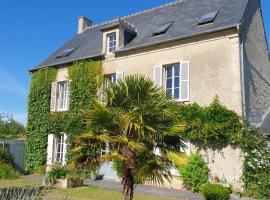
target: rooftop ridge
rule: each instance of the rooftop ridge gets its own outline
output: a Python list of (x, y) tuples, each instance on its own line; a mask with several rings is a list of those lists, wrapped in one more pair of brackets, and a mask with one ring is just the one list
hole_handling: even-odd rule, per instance
[[(143, 14), (153, 11), (163, 8), (167, 7), (180, 3), (187, 1), (188, 0), (177, 0), (170, 2), (159, 6), (144, 10), (145, 11), (134, 12), (136, 13), (130, 14), (119, 18), (126, 21), (127, 17), (128, 18), (142, 14)], [(112, 19), (114, 20), (109, 20), (98, 24), (92, 25), (93, 26), (87, 28), (87, 30), (90, 29), (96, 28), (101, 26), (106, 25), (110, 23), (117, 22), (118, 19)]]

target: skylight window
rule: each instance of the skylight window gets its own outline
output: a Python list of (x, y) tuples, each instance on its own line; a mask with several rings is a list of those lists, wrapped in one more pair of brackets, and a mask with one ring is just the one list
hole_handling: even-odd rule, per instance
[(219, 11), (220, 10), (215, 10), (217, 11), (210, 12), (202, 16), (198, 22), (198, 25), (201, 25), (210, 23), (214, 21)]
[(65, 49), (56, 56), (56, 59), (65, 57), (69, 56), (72, 52), (76, 50), (76, 48), (68, 48), (70, 49)]
[(153, 36), (162, 35), (160, 34), (165, 34), (167, 30), (171, 27), (172, 23), (171, 21), (170, 23), (168, 23), (160, 25), (153, 30), (152, 35)]

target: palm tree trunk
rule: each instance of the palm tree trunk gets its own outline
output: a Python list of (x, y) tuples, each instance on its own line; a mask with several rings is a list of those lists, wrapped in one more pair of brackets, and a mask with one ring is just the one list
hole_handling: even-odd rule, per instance
[(133, 199), (134, 187), (134, 179), (132, 171), (130, 168), (128, 168), (124, 170), (124, 175), (122, 181), (123, 188), (122, 192), (123, 196), (123, 200), (131, 200)]

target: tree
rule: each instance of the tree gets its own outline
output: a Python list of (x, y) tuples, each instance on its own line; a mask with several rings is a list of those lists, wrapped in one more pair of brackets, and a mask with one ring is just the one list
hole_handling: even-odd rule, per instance
[(9, 137), (24, 136), (25, 134), (25, 127), (21, 124), (15, 120), (14, 119), (12, 115), (10, 115), (0, 114), (0, 136), (2, 137), (6, 137), (11, 138)]
[[(94, 100), (92, 109), (84, 112), (86, 117), (85, 121), (87, 125), (87, 132), (79, 135), (74, 138), (75, 146), (72, 150), (76, 155), (71, 162), (70, 165), (74, 167), (98, 167), (103, 162), (107, 160), (122, 163), (122, 170), (123, 200), (132, 200), (134, 188), (137, 183), (142, 183), (163, 184), (165, 179), (170, 180), (171, 176), (170, 169), (174, 166), (172, 161), (185, 162), (184, 154), (179, 151), (184, 147), (180, 134), (185, 126), (177, 116), (178, 104), (170, 99), (161, 88), (158, 88), (151, 80), (141, 76), (136, 75), (126, 77), (123, 81), (119, 80), (116, 84), (110, 86), (104, 93), (103, 100)], [(101, 150), (106, 143), (111, 153), (105, 155), (101, 155)]]

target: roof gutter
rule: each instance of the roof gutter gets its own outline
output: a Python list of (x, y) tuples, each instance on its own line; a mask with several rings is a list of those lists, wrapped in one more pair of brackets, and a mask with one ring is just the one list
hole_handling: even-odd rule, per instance
[(55, 64), (49, 65), (44, 65), (33, 68), (28, 70), (31, 73), (40, 69), (42, 69), (48, 67), (56, 67), (60, 65), (67, 64), (78, 61), (86, 59), (94, 58), (98, 58), (104, 56), (101, 54), (97, 54), (99, 55), (94, 55), (90, 57), (84, 57), (73, 60), (67, 61), (63, 61)]

